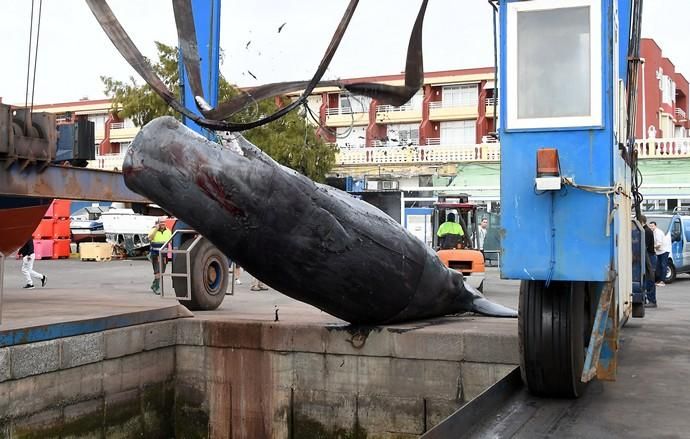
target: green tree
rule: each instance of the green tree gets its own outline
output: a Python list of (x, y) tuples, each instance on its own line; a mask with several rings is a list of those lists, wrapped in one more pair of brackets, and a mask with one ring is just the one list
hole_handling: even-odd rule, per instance
[[(255, 144), (279, 163), (294, 169), (316, 181), (323, 181), (335, 162), (336, 146), (327, 144), (316, 135), (314, 127), (307, 122), (305, 117), (297, 111), (293, 111), (278, 120), (242, 133), (248, 140)], [(142, 126), (158, 116), (169, 115), (180, 119), (180, 115), (175, 112), (146, 84), (140, 84), (131, 76), (128, 82), (117, 80), (111, 77), (101, 76), (106, 95), (112, 99), (113, 110), (117, 112), (119, 117), (131, 119), (136, 126)], [(179, 73), (177, 60), (178, 54), (177, 48), (156, 42), (158, 61), (152, 64), (153, 68), (169, 89), (179, 97)], [(245, 122), (270, 114), (279, 108), (272, 98), (256, 103), (232, 116), (229, 120), (237, 122)], [(219, 101), (225, 101), (241, 92), (221, 76), (219, 86)]]

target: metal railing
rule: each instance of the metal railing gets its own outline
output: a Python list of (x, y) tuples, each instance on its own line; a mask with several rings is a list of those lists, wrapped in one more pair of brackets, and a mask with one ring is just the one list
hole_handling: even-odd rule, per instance
[(472, 107), (477, 107), (477, 102), (458, 103), (446, 101), (433, 101), (429, 103), (429, 109), (451, 108)]
[(403, 164), (416, 163), (449, 163), (486, 161), (495, 162), (500, 161), (500, 146), (497, 142), (492, 144), (460, 145), (450, 146), (446, 145), (392, 146), (371, 147), (342, 150), (338, 153), (337, 162), (340, 166), (349, 165)]
[[(187, 287), (186, 296), (178, 296), (178, 295), (167, 297), (182, 300), (191, 300), (191, 266), (190, 253), (193, 249), (203, 237), (202, 235), (198, 234), (190, 246), (186, 249), (182, 250), (173, 248), (171, 242), (177, 233), (188, 233), (192, 234), (197, 232), (191, 230), (183, 229), (179, 229), (174, 231), (170, 238), (159, 248), (159, 258), (160, 294), (162, 299), (166, 298), (164, 286), (164, 277), (170, 277), (171, 279), (175, 277), (182, 277), (186, 278)], [(174, 273), (172, 266), (170, 274), (163, 271), (163, 250), (167, 254), (181, 254), (185, 256), (186, 269), (185, 273)], [(166, 249), (169, 245), (170, 249)]]
[(441, 139), (439, 138), (427, 138), (426, 145), (441, 145)]
[(383, 105), (379, 105), (375, 108), (377, 113), (386, 112), (393, 112), (412, 111), (417, 109), (411, 104), (405, 104), (401, 106)]
[(327, 108), (326, 110), (326, 114), (329, 115), (347, 115), (351, 114), (355, 112), (351, 107), (334, 107), (332, 108)]
[(371, 143), (371, 147), (378, 147), (376, 148), (385, 147), (402, 147), (419, 146), (419, 139), (405, 139), (407, 140), (391, 141), (373, 140)]
[(686, 120), (687, 118), (686, 112), (681, 108), (675, 108), (675, 110), (674, 112), (677, 117), (683, 120)]
[(639, 139), (635, 142), (638, 152), (638, 158), (679, 158), (690, 157), (690, 138), (660, 138), (658, 139)]
[(121, 171), (125, 156), (125, 153), (116, 153), (118, 154), (97, 155), (95, 159), (89, 162), (88, 167), (93, 169), (112, 170), (117, 170)]
[(495, 105), (496, 101), (495, 98), (491, 97), (485, 99), (485, 105), (490, 106)]
[(121, 129), (125, 128), (125, 123), (123, 122), (113, 122), (110, 124), (110, 128), (113, 129)]

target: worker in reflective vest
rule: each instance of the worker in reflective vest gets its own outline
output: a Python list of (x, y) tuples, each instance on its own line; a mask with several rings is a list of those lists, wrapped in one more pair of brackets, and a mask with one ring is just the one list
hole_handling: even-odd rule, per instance
[(171, 237), (171, 232), (168, 230), (164, 220), (159, 220), (155, 227), (151, 231), (148, 236), (150, 241), (150, 251), (149, 255), (153, 266), (154, 275), (154, 279), (151, 286), (151, 290), (156, 294), (160, 294), (160, 281), (161, 271), (160, 262), (162, 262), (162, 272), (165, 272), (167, 260), (165, 255), (160, 255), (161, 248)]
[(455, 222), (455, 214), (450, 212), (447, 216), (447, 221), (442, 224), (439, 228), (437, 234), (439, 238), (439, 244), (442, 249), (451, 249), (456, 248), (461, 237), (465, 235), (461, 225)]

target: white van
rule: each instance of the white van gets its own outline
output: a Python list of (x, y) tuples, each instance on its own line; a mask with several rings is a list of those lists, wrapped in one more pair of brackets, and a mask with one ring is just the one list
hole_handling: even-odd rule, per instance
[(665, 279), (666, 284), (674, 281), (678, 273), (690, 273), (690, 211), (677, 209), (672, 213), (645, 213), (648, 223), (654, 221), (660, 229), (670, 236), (672, 243), (672, 251), (669, 257), (668, 267)]

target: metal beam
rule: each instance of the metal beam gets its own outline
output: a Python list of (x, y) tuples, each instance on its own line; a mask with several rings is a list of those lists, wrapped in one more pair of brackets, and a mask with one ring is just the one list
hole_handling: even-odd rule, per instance
[(56, 166), (49, 166), (42, 170), (36, 166), (32, 166), (22, 169), (16, 164), (5, 169), (0, 162), (0, 195), (45, 198), (58, 198), (63, 199), (147, 203), (151, 202), (144, 197), (135, 193), (126, 187), (122, 174), (118, 172), (98, 170), (83, 168)]

